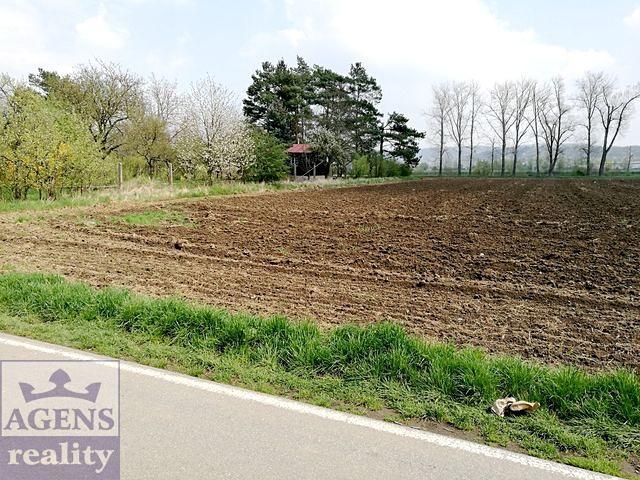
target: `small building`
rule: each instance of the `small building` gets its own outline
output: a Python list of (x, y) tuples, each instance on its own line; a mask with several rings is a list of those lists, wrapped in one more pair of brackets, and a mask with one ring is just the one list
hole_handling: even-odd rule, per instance
[(328, 166), (326, 162), (315, 154), (310, 144), (306, 144), (296, 143), (286, 150), (289, 156), (292, 168), (292, 173), (295, 178), (301, 177), (314, 178), (318, 175), (327, 176), (329, 172)]

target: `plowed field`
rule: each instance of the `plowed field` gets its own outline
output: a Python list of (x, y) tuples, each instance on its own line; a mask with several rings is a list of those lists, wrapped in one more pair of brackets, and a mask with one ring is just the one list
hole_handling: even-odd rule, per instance
[[(154, 295), (178, 295), (234, 310), (312, 319), (323, 324), (395, 320), (417, 333), (434, 339), (481, 346), (493, 352), (515, 354), (552, 363), (573, 363), (591, 368), (624, 365), (640, 371), (640, 181), (523, 180), (460, 180), (442, 179), (375, 186), (150, 203), (58, 211), (30, 216), (7, 214), (0, 216), (0, 258), (3, 264), (24, 271), (55, 272), (99, 286), (121, 285)], [(155, 211), (177, 212), (190, 221), (142, 227), (120, 221), (122, 214)]]

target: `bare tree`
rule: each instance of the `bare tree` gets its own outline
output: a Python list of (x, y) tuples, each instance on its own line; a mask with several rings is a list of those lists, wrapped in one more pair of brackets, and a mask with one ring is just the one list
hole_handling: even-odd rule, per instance
[(608, 154), (615, 142), (621, 130), (623, 130), (632, 116), (633, 111), (632, 107), (634, 101), (640, 98), (640, 84), (622, 89), (617, 89), (615, 80), (611, 79), (606, 79), (601, 86), (601, 97), (596, 107), (598, 111), (603, 131), (603, 139), (602, 154), (599, 169), (599, 175), (603, 175)]
[(446, 123), (451, 105), (451, 97), (448, 85), (443, 83), (432, 88), (433, 92), (433, 102), (431, 108), (427, 114), (427, 118), (428, 122), (431, 126), (430, 131), (432, 132), (434, 142), (438, 145), (439, 175), (442, 175), (443, 167), (443, 161), (446, 145), (447, 136), (446, 135)]
[(515, 110), (513, 107), (515, 92), (515, 84), (508, 81), (507, 82), (495, 84), (490, 93), (490, 101), (488, 106), (489, 124), (496, 135), (501, 144), (501, 175), (504, 176), (507, 141), (514, 124), (515, 118)]
[(466, 139), (470, 121), (470, 113), (469, 109), (470, 91), (469, 85), (463, 82), (457, 82), (451, 85), (450, 94), (451, 102), (447, 117), (447, 127), (451, 138), (455, 143), (457, 150), (457, 170), (459, 176), (462, 172), (462, 153), (463, 145)]
[(601, 102), (603, 89), (602, 88), (608, 81), (603, 72), (596, 73), (592, 72), (587, 72), (585, 76), (576, 82), (577, 90), (576, 102), (578, 107), (582, 114), (582, 119), (584, 123), (577, 124), (585, 129), (586, 139), (586, 144), (582, 149), (586, 156), (587, 175), (591, 175), (591, 159), (593, 150), (595, 146), (595, 124), (597, 108)]
[(538, 101), (541, 133), (545, 143), (549, 161), (548, 174), (552, 174), (563, 151), (563, 147), (573, 131), (574, 126), (569, 115), (571, 110), (566, 98), (566, 90), (564, 80), (560, 77), (555, 77), (551, 81), (539, 94)]
[(536, 174), (540, 175), (541, 171), (540, 170), (540, 123), (541, 91), (536, 81), (533, 81), (531, 88), (531, 107), (528, 122), (534, 138), (535, 152)]
[(469, 91), (470, 109), (469, 113), (470, 117), (470, 125), (469, 144), (470, 148), (469, 159), (469, 175), (471, 175), (473, 166), (474, 150), (475, 147), (474, 142), (477, 129), (477, 121), (483, 107), (483, 103), (479, 86), (477, 82), (473, 81), (469, 85)]
[(151, 114), (165, 123), (172, 137), (178, 134), (182, 103), (182, 99), (178, 91), (176, 81), (169, 81), (163, 78), (158, 78), (152, 74), (146, 88), (146, 92), (145, 101)]
[(527, 114), (531, 101), (533, 82), (527, 79), (522, 79), (514, 86), (514, 100), (513, 104), (514, 114), (513, 126), (514, 132), (513, 162), (512, 171), (512, 176), (516, 175), (518, 155), (518, 151), (520, 144), (530, 127), (530, 125), (527, 120)]

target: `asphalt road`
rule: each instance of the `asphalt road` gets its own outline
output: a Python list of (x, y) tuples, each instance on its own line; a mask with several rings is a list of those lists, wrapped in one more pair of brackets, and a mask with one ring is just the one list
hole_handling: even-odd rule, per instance
[[(121, 362), (121, 479), (141, 480), (146, 479), (397, 479), (474, 479), (509, 480), (594, 479), (613, 478), (586, 471), (444, 436), (321, 408), (129, 363)], [(0, 334), (0, 360), (59, 360), (104, 358), (74, 350)]]

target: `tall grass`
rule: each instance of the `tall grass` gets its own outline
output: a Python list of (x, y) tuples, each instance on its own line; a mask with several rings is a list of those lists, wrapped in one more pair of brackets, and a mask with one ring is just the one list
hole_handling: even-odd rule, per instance
[(416, 177), (402, 178), (369, 178), (329, 180), (322, 179), (317, 182), (286, 182), (262, 183), (231, 181), (217, 181), (210, 185), (192, 182), (177, 182), (172, 188), (163, 182), (140, 177), (125, 183), (121, 191), (114, 189), (88, 192), (82, 195), (76, 194), (61, 194), (56, 200), (39, 200), (31, 194), (27, 200), (14, 200), (0, 194), (0, 213), (19, 211), (36, 211), (70, 207), (80, 207), (126, 201), (150, 201), (185, 198), (192, 198), (246, 194), (253, 194), (272, 191), (325, 188), (335, 188), (362, 185), (369, 185), (417, 179)]
[(427, 342), (407, 334), (399, 325), (385, 323), (363, 326), (346, 325), (323, 332), (311, 323), (292, 322), (282, 317), (265, 318), (234, 314), (208, 307), (193, 305), (177, 299), (151, 299), (116, 289), (97, 290), (80, 283), (71, 283), (57, 276), (13, 274), (0, 275), (0, 308), (11, 315), (30, 314), (49, 322), (94, 322), (120, 331), (145, 334), (181, 346), (224, 354), (241, 354), (254, 363), (271, 362), (290, 372), (302, 371), (320, 376), (329, 375), (349, 381), (365, 379), (399, 384), (414, 394), (426, 396), (435, 394), (465, 405), (488, 405), (497, 398), (510, 395), (523, 399), (540, 402), (544, 409), (563, 421), (603, 419), (635, 428), (640, 427), (640, 380), (636, 374), (623, 370), (588, 373), (571, 366), (555, 368), (527, 362), (517, 358), (494, 357), (474, 348), (456, 348), (452, 345)]

